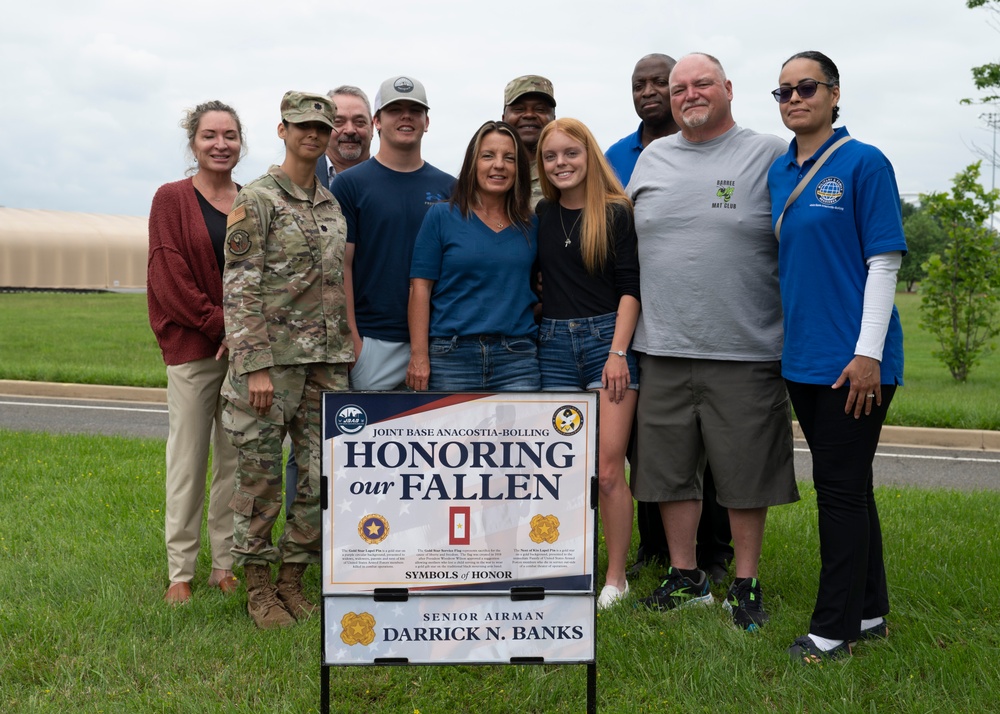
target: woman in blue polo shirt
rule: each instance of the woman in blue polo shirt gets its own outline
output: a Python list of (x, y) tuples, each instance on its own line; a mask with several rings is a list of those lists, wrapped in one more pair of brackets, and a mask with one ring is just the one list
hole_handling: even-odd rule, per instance
[(472, 391), (537, 391), (540, 387), (533, 308), (537, 300), (529, 282), (537, 251), (537, 221), (529, 209), (530, 175), (527, 153), (515, 129), (504, 122), (488, 121), (478, 129), (469, 144), (458, 180), (449, 202), (434, 205), (428, 210), (416, 239), (410, 274), (411, 281), (408, 315), (411, 355), (405, 384), (415, 390)]
[[(891, 164), (877, 148), (850, 139), (845, 127), (834, 129), (840, 97), (839, 72), (831, 59), (816, 51), (797, 53), (783, 64), (775, 95), (784, 125), (795, 133), (787, 154), (773, 163), (768, 176), (773, 218), (779, 240), (779, 271), (784, 317), (782, 370), (794, 409), (811, 451), (819, 517), (821, 564), (818, 594), (808, 634), (795, 640), (788, 654), (808, 664), (849, 654), (856, 640), (885, 638), (889, 631), (884, 617), (889, 612), (880, 523), (873, 493), (872, 464), (884, 418), (897, 386), (902, 384), (902, 332), (894, 301), (897, 272), (906, 249), (896, 182)], [(790, 199), (800, 182), (804, 183), (800, 194)]]

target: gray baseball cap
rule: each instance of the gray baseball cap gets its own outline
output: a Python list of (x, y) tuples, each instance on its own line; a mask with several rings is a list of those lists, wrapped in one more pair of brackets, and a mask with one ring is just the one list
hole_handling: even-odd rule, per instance
[(426, 96), (426, 92), (421, 82), (411, 77), (403, 76), (395, 76), (383, 81), (375, 96), (373, 109), (375, 114), (389, 104), (399, 101), (411, 101), (429, 109)]

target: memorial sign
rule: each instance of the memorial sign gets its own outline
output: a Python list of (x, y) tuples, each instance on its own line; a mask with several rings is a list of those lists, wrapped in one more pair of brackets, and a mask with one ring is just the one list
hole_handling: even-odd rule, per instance
[(381, 589), (405, 589), (411, 593), (432, 590), (508, 593), (513, 587), (543, 588), (545, 593), (592, 593), (594, 589), (596, 422), (596, 396), (589, 393), (536, 394), (328, 393), (324, 395), (324, 475), (327, 487), (323, 524), (323, 595), (372, 593)]

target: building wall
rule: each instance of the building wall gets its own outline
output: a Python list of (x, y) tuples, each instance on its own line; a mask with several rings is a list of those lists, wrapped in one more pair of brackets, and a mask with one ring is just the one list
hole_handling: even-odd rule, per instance
[(132, 289), (145, 288), (148, 245), (147, 218), (29, 209), (0, 208), (0, 287), (68, 289)]

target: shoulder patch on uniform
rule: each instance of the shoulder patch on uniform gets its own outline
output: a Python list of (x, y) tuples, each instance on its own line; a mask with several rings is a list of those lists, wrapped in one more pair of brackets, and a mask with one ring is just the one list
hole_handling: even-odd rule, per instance
[(243, 230), (237, 230), (229, 233), (227, 240), (227, 246), (230, 253), (235, 256), (240, 256), (245, 254), (250, 250), (252, 243), (247, 232)]
[(228, 228), (241, 221), (246, 217), (246, 209), (244, 205), (240, 205), (229, 214), (227, 220), (227, 228)]

